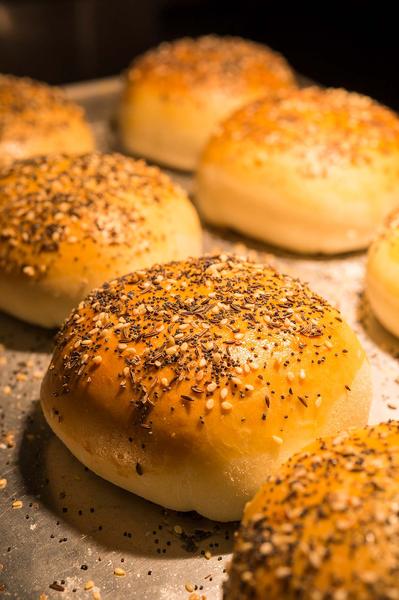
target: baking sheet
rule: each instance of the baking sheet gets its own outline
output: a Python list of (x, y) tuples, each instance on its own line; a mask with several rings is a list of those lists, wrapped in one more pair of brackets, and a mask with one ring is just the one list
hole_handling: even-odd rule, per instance
[[(38, 403), (40, 381), (48, 363), (54, 334), (28, 325), (0, 313), (0, 598), (36, 599), (84, 599), (183, 600), (220, 599), (225, 566), (231, 551), (235, 524), (225, 525), (208, 521), (194, 514), (181, 514), (165, 510), (113, 486), (86, 470), (50, 432), (42, 417)], [(358, 334), (369, 355), (373, 369), (374, 397), (370, 420), (374, 422), (399, 416), (399, 342), (384, 331), (373, 317), (363, 294), (364, 254), (322, 259), (311, 259), (287, 254), (224, 231), (205, 230), (205, 246), (207, 250), (226, 248), (257, 255), (258, 259), (271, 261), (277, 268), (308, 281), (313, 288), (339, 307)], [(116, 149), (117, 145), (112, 125), (120, 86), (118, 78), (68, 86), (68, 95), (85, 106), (101, 149)], [(191, 178), (175, 173), (176, 179), (190, 190)]]

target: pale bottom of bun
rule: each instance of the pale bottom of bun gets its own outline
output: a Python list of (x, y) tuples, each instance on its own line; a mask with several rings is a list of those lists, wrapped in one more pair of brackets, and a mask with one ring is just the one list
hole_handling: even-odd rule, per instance
[[(42, 402), (43, 411), (50, 426), (69, 449), (83, 464), (103, 478), (146, 499), (170, 509), (181, 511), (196, 511), (209, 519), (226, 522), (240, 519), (246, 502), (250, 500), (269, 474), (273, 473), (283, 461), (318, 437), (332, 435), (352, 427), (361, 427), (367, 423), (371, 397), (370, 367), (366, 358), (352, 381), (350, 393), (346, 391), (325, 409), (320, 407), (319, 411), (324, 411), (317, 426), (308, 420), (298, 424), (294, 437), (287, 438), (281, 446), (273, 443), (273, 452), (223, 460), (214, 458), (216, 453), (210, 449), (206, 460), (199, 457), (207, 454), (203, 447), (196, 457), (195, 448), (188, 452), (168, 453), (167, 445), (161, 453), (151, 454), (151, 443), (146, 450), (148, 463), (144, 467), (142, 474), (137, 473), (135, 457), (137, 453), (126, 432), (116, 428), (111, 420), (85, 406), (85, 402), (73, 403), (79, 410), (79, 414), (67, 413), (73, 410), (65, 396), (65, 416), (61, 423), (51, 410), (51, 403)], [(265, 442), (265, 449), (271, 446)]]
[(167, 167), (183, 171), (191, 172), (195, 170), (197, 159), (197, 153), (190, 152), (185, 145), (175, 138), (172, 139), (175, 143), (171, 146), (171, 135), (163, 136), (158, 132), (153, 136), (149, 133), (141, 135), (136, 132), (130, 136), (126, 131), (121, 136), (121, 140), (124, 151), (133, 156), (138, 158), (143, 157), (151, 162)]
[[(390, 332), (399, 338), (399, 305), (398, 282), (393, 282), (391, 288), (386, 281), (380, 281), (374, 269), (368, 273), (366, 285), (367, 289), (367, 295), (372, 309), (381, 324)], [(387, 267), (382, 266), (383, 269)]]
[(201, 169), (197, 182), (197, 197), (199, 209), (205, 219), (212, 224), (231, 228), (253, 238), (296, 252), (311, 254), (333, 254), (363, 249), (369, 245), (379, 223), (374, 216), (368, 214), (367, 207), (359, 210), (359, 206), (345, 209), (334, 197), (328, 199), (321, 197), (312, 201), (310, 195), (303, 201), (307, 191), (302, 191), (300, 198), (287, 182), (283, 182), (281, 189), (275, 189), (271, 181), (254, 183), (245, 181), (209, 166), (205, 166)]
[(159, 164), (184, 171), (193, 171), (196, 167), (200, 151), (205, 143), (209, 133), (209, 127), (198, 128), (194, 123), (202, 116), (196, 115), (187, 115), (183, 120), (181, 107), (165, 105), (153, 98), (147, 97), (144, 106), (138, 105), (132, 106), (126, 105), (122, 108), (120, 116), (120, 138), (124, 149), (135, 156), (144, 157)]
[(47, 328), (55, 328), (62, 324), (65, 319), (71, 311), (89, 291), (85, 283), (77, 290), (75, 294), (66, 295), (62, 293), (57, 294), (52, 290), (47, 289), (41, 283), (34, 280), (30, 281), (23, 278), (1, 275), (0, 273), (0, 310), (29, 323)]
[[(188, 255), (196, 256), (200, 254), (202, 244), (199, 226), (195, 220), (189, 227), (187, 223), (187, 233), (183, 235), (175, 231), (173, 240), (174, 248), (169, 254), (165, 249), (164, 256), (159, 252), (139, 261), (135, 260), (132, 264), (114, 266), (115, 270), (99, 273), (93, 265), (91, 272), (91, 279), (77, 276), (74, 272), (70, 277), (67, 273), (53, 277), (51, 281), (30, 279), (25, 276), (9, 275), (0, 273), (0, 310), (29, 323), (47, 328), (59, 327), (64, 321), (72, 310), (83, 300), (90, 291), (106, 281), (149, 266), (154, 263), (170, 260), (177, 260)], [(176, 209), (175, 215), (178, 220), (180, 214)], [(192, 237), (188, 238), (191, 231)]]

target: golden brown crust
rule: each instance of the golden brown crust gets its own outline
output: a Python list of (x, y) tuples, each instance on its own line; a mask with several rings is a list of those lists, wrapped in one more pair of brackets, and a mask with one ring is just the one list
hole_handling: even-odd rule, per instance
[(177, 258), (199, 252), (201, 236), (198, 219), (184, 191), (158, 169), (120, 155), (93, 153), (75, 157), (63, 155), (55, 155), (16, 162), (0, 176), (0, 270), (2, 276), (17, 277), (31, 284), (36, 282), (49, 290), (53, 288), (56, 295), (68, 292), (63, 287), (70, 289), (72, 299), (77, 294), (77, 302), (93, 287), (107, 279), (150, 264), (156, 260)]
[(216, 225), (232, 227), (247, 235), (299, 252), (329, 254), (356, 250), (368, 247), (374, 237), (379, 225), (398, 203), (399, 173), (399, 119), (393, 112), (366, 97), (338, 89), (321, 89), (313, 87), (281, 93), (273, 99), (265, 98), (256, 101), (235, 112), (217, 128), (206, 146), (198, 167), (196, 188), (199, 208), (206, 220)]
[(9, 163), (12, 159), (27, 158), (34, 155), (61, 152), (75, 153), (86, 152), (94, 149), (94, 142), (92, 134), (85, 120), (83, 110), (77, 105), (70, 101), (62, 90), (29, 79), (0, 74), (0, 167)]
[(101, 245), (111, 249), (130, 248), (137, 257), (152, 252), (151, 244), (164, 238), (162, 230), (154, 230), (153, 224), (146, 214), (148, 208), (161, 207), (166, 211), (169, 204), (176, 196), (186, 201), (187, 197), (184, 191), (156, 167), (150, 167), (143, 161), (136, 161), (118, 154), (93, 153), (76, 157), (57, 155), (17, 162), (0, 176), (0, 268), (7, 272), (24, 272), (30, 277), (41, 277), (63, 250), (76, 248), (76, 258), (84, 250), (86, 245)]
[[(339, 164), (361, 165), (370, 163), (375, 156), (386, 156), (394, 153), (399, 155), (399, 120), (394, 112), (367, 97), (341, 89), (326, 89), (311, 87), (282, 93), (276, 97), (259, 99), (239, 110), (221, 124), (205, 151), (204, 161), (217, 160), (219, 153), (224, 161), (234, 156), (239, 160), (248, 160), (267, 161), (269, 155), (280, 153), (288, 153), (303, 161), (303, 170), (310, 176), (326, 176), (329, 167)], [(240, 154), (235, 153), (239, 146)]]
[(226, 600), (296, 599), (301, 600), (378, 600), (399, 598), (397, 579), (399, 568), (398, 546), (399, 542), (399, 422), (392, 421), (325, 440), (319, 440), (304, 451), (294, 456), (281, 467), (277, 476), (270, 477), (254, 499), (247, 505), (236, 543), (234, 556), (224, 596)]
[[(274, 469), (281, 458), (316, 437), (318, 431), (338, 430), (346, 419), (364, 422), (367, 417), (370, 393), (366, 382), (360, 399), (357, 389), (351, 392), (351, 387), (365, 362), (364, 352), (348, 326), (343, 323), (339, 313), (297, 280), (278, 274), (270, 267), (249, 263), (231, 256), (211, 256), (159, 266), (123, 277), (94, 292), (75, 310), (61, 332), (51, 365), (42, 387), (42, 404), (49, 423), (75, 453), (82, 445), (74, 426), (84, 414), (97, 421), (95, 426), (85, 422), (90, 453), (95, 455), (96, 433), (104, 427), (102, 451), (108, 463), (124, 463), (125, 450), (113, 459), (115, 439), (119, 440), (118, 447), (128, 446), (132, 458), (149, 478), (159, 471), (159, 462), (165, 463), (162, 471), (173, 473), (173, 461), (188, 461), (194, 474), (197, 463), (222, 486), (224, 476), (235, 490), (218, 507), (212, 499), (214, 491), (201, 488), (208, 508), (201, 506), (199, 497), (187, 501), (186, 510), (196, 509), (215, 518), (238, 518), (244, 502), (259, 484), (258, 473)], [(124, 466), (129, 474), (121, 485), (142, 494), (127, 462)], [(347, 405), (346, 413), (333, 414), (340, 401)], [(112, 466), (97, 471), (112, 480)], [(240, 462), (240, 473), (229, 477)], [(169, 506), (174, 506), (172, 491), (168, 497)], [(154, 500), (156, 492), (144, 496)]]
[(127, 151), (179, 169), (194, 170), (203, 147), (217, 124), (237, 108), (261, 96), (274, 94), (277, 90), (294, 88), (295, 84), (293, 73), (283, 58), (266, 47), (239, 38), (206, 36), (196, 39), (187, 38), (164, 44), (148, 52), (134, 61), (126, 76), (119, 116), (121, 142)]
[(246, 93), (248, 87), (263, 88), (270, 91), (295, 85), (292, 71), (282, 56), (263, 45), (237, 37), (208, 35), (196, 39), (186, 38), (164, 43), (146, 53), (134, 61), (127, 74), (128, 80), (135, 83), (143, 81), (150, 84), (156, 84), (161, 92), (163, 87), (167, 93), (180, 92), (197, 94), (199, 88), (201, 91), (210, 90), (226, 93), (226, 88), (239, 94), (243, 88)]

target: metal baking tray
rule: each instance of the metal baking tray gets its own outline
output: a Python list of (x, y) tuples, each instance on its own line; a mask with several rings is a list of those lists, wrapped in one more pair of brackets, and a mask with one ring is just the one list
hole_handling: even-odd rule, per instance
[[(0, 552), (0, 598), (16, 598), (26, 600), (64, 599), (203, 600), (221, 599), (221, 585), (237, 524), (226, 525), (208, 521), (194, 514), (183, 514), (165, 510), (118, 488), (97, 477), (82, 466), (50, 431), (43, 418), (38, 401), (40, 382), (49, 360), (54, 333), (33, 327), (0, 313), (0, 489)], [(331, 258), (310, 258), (294, 256), (224, 231), (205, 229), (205, 250), (230, 249), (257, 255), (258, 259), (270, 261), (278, 268), (307, 280), (314, 289), (338, 306), (359, 335), (372, 363), (374, 382), (374, 398), (370, 422), (399, 417), (399, 342), (384, 331), (373, 317), (363, 294), (365, 254), (354, 254)], [(68, 86), (68, 95), (85, 106), (101, 149), (118, 149), (113, 124), (120, 84), (117, 78)], [(191, 191), (191, 179), (185, 175), (171, 174)]]

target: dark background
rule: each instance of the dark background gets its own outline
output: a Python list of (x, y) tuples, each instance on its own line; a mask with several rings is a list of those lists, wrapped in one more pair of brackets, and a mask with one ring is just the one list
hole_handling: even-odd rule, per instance
[(0, 72), (9, 72), (19, 75), (27, 75), (54, 83), (62, 83), (112, 75), (125, 68), (135, 55), (161, 41), (187, 35), (197, 35), (210, 32), (239, 35), (266, 43), (283, 53), (296, 70), (325, 85), (341, 86), (368, 94), (399, 110), (399, 22), (394, 12), (395, 2), (363, 2), (359, 1), (306, 3), (302, 2), (273, 2), (254, 0), (235, 1), (209, 0), (0, 0)]

